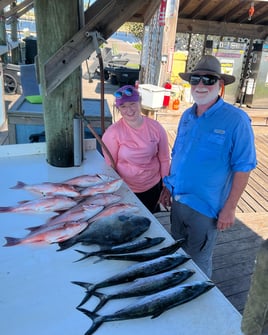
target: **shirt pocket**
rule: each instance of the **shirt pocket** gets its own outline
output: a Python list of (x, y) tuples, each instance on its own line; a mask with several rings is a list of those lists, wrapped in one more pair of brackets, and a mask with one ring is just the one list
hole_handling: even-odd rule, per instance
[(226, 137), (225, 134), (218, 134), (212, 133), (202, 140), (200, 144), (201, 146), (201, 153), (200, 157), (202, 161), (211, 160), (218, 160), (223, 158), (223, 153), (225, 149), (225, 141)]

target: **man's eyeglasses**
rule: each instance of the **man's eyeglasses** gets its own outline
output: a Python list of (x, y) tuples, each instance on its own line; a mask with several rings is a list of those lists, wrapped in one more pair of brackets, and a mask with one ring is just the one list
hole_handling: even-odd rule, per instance
[(199, 84), (202, 79), (202, 81), (203, 85), (210, 86), (214, 85), (219, 79), (217, 76), (211, 75), (191, 75), (189, 83), (191, 84), (189, 85), (194, 85), (194, 86)]
[(123, 91), (116, 91), (114, 94), (114, 95), (117, 99), (121, 99), (123, 96), (123, 94), (127, 96), (132, 96), (133, 94), (133, 89), (131, 88), (127, 88)]

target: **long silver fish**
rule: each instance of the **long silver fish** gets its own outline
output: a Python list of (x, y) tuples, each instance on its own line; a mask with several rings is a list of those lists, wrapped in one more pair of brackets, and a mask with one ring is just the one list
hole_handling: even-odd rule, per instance
[(152, 260), (135, 264), (129, 267), (123, 271), (115, 275), (104, 280), (94, 284), (76, 281), (73, 281), (74, 284), (79, 285), (83, 287), (87, 290), (85, 298), (81, 302), (78, 307), (86, 303), (93, 293), (95, 291), (99, 288), (111, 286), (128, 282), (140, 277), (145, 277), (163, 272), (169, 270), (173, 269), (189, 260), (191, 256), (180, 254), (175, 254), (163, 256)]
[(101, 308), (110, 300), (115, 299), (119, 299), (138, 296), (142, 296), (152, 294), (168, 288), (170, 288), (181, 283), (193, 275), (195, 272), (194, 270), (186, 269), (182, 269), (176, 270), (169, 271), (151, 276), (143, 278), (139, 278), (130, 283), (123, 288), (119, 288), (117, 291), (110, 294), (105, 294), (97, 291), (92, 294), (100, 299), (99, 304), (95, 307), (94, 311), (96, 312)]
[(156, 237), (154, 238), (146, 237), (141, 240), (128, 242), (115, 246), (108, 247), (104, 247), (96, 251), (91, 252), (87, 252), (80, 250), (75, 250), (78, 252), (84, 255), (84, 256), (76, 261), (74, 262), (77, 262), (93, 256), (101, 256), (105, 254), (119, 254), (132, 252), (142, 250), (159, 244), (165, 240), (165, 238), (163, 237)]
[(113, 215), (109, 217), (100, 219), (90, 224), (83, 232), (64, 242), (59, 244), (61, 250), (68, 248), (77, 243), (90, 244), (96, 244), (100, 245), (109, 246), (121, 244), (130, 241), (139, 236), (146, 231), (147, 231), (151, 223), (149, 219), (143, 216), (129, 215), (126, 214), (122, 215)]
[(144, 261), (156, 258), (165, 255), (173, 253), (179, 249), (182, 245), (182, 244), (185, 240), (183, 239), (179, 239), (181, 240), (178, 240), (166, 247), (164, 247), (158, 250), (156, 250), (149, 252), (130, 253), (111, 255), (113, 254), (103, 255), (100, 257), (103, 259), (117, 260), (136, 261)]
[(150, 316), (156, 318), (166, 311), (170, 309), (190, 301), (210, 290), (215, 286), (211, 281), (205, 281), (201, 282), (197, 282), (181, 285), (171, 288), (143, 297), (124, 308), (117, 311), (112, 314), (100, 315), (77, 306), (77, 309), (89, 317), (93, 323), (85, 335), (91, 335), (100, 327), (102, 323), (112, 321), (117, 321), (140, 318)]

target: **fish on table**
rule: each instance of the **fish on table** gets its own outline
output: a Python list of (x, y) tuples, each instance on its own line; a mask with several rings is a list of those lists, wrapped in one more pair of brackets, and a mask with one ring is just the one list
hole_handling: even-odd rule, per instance
[(96, 312), (104, 306), (109, 300), (116, 299), (121, 299), (125, 298), (143, 296), (155, 293), (165, 289), (173, 287), (181, 283), (191, 277), (195, 272), (194, 270), (188, 269), (173, 270), (142, 278), (135, 279), (133, 282), (126, 284), (126, 286), (120, 287), (115, 291), (113, 293), (107, 294), (96, 291), (92, 294), (100, 299), (100, 301), (95, 308), (93, 312)]
[(56, 212), (60, 211), (67, 210), (77, 205), (77, 202), (73, 199), (69, 197), (65, 196), (57, 195), (59, 196), (51, 196), (43, 197), (38, 199), (22, 201), (19, 202), (18, 205), (12, 206), (0, 207), (0, 213), (39, 213)]
[(115, 246), (103, 247), (98, 250), (90, 252), (88, 252), (80, 250), (75, 250), (78, 252), (84, 255), (83, 257), (76, 261), (74, 262), (77, 262), (93, 256), (99, 256), (99, 257), (105, 254), (119, 254), (126, 253), (143, 250), (157, 245), (161, 243), (165, 240), (165, 237), (153, 237), (155, 238), (147, 237), (142, 238), (144, 239), (132, 241), (121, 244)]
[(95, 185), (101, 183), (109, 181), (111, 181), (116, 178), (103, 174), (96, 174), (92, 175), (86, 174), (87, 175), (82, 175), (71, 178), (63, 181), (62, 183), (79, 187), (83, 188)]
[(152, 319), (158, 317), (163, 313), (168, 310), (190, 301), (211, 290), (215, 285), (210, 281), (198, 281), (192, 283), (181, 285), (166, 289), (157, 293), (145, 296), (139, 299), (127, 306), (111, 314), (98, 315), (98, 314), (81, 307), (77, 307), (78, 310), (82, 312), (92, 320), (92, 326), (86, 331), (85, 335), (91, 335), (100, 327), (102, 323), (112, 321), (117, 321), (141, 318), (151, 316)]
[(108, 217), (102, 218), (91, 223), (88, 226), (83, 232), (59, 244), (60, 249), (58, 250), (63, 250), (72, 246), (77, 243), (88, 244), (96, 244), (104, 246), (109, 246), (118, 245), (133, 240), (149, 229), (151, 222), (147, 217), (142, 216), (138, 216), (131, 214), (116, 214)]
[(57, 225), (50, 227), (43, 227), (45, 228), (37, 227), (36, 229), (32, 228), (31, 232), (29, 234), (22, 238), (9, 237), (5, 237), (6, 241), (5, 247), (14, 246), (16, 245), (36, 243), (43, 244), (48, 244), (61, 242), (68, 239), (84, 230), (88, 224), (87, 222), (78, 222), (67, 222), (63, 224), (61, 223)]
[(136, 261), (144, 261), (156, 258), (162, 256), (174, 253), (175, 252), (180, 248), (185, 240), (186, 239), (181, 239), (174, 242), (167, 246), (160, 249), (147, 252), (126, 253), (122, 254), (112, 254), (102, 255), (101, 257), (102, 259), (111, 260), (115, 260)]
[(72, 283), (82, 286), (86, 289), (86, 294), (83, 300), (78, 306), (85, 304), (97, 289), (129, 282), (140, 277), (145, 277), (160, 273), (169, 270), (171, 270), (184, 263), (190, 260), (190, 256), (183, 254), (177, 254), (175, 253), (171, 255), (162, 256), (158, 258), (151, 260), (143, 262), (137, 263), (128, 267), (124, 270), (117, 274), (95, 284), (77, 281), (72, 281)]
[(80, 195), (82, 197), (95, 195), (101, 193), (111, 193), (115, 192), (120, 188), (123, 183), (123, 180), (120, 178), (110, 181), (101, 183), (87, 187), (81, 190)]
[(27, 184), (21, 181), (18, 181), (16, 185), (9, 188), (12, 189), (25, 190), (31, 192), (39, 194), (42, 194), (43, 196), (56, 195), (61, 195), (71, 197), (76, 197), (80, 196), (80, 193), (74, 186), (66, 184), (61, 183), (45, 182), (38, 184)]
[(92, 196), (82, 200), (75, 206), (64, 212), (51, 218), (47, 222), (47, 224), (55, 224), (60, 222), (71, 221), (84, 220), (88, 220), (92, 218), (92, 217), (96, 217), (97, 214), (102, 212), (105, 206), (111, 206), (119, 201), (122, 198), (118, 195), (114, 194), (99, 194)]
[(137, 205), (129, 203), (120, 203), (122, 202), (118, 203), (112, 204), (104, 208), (105, 209), (88, 220), (90, 224), (92, 222), (93, 222), (102, 218), (108, 217), (117, 214), (124, 214), (135, 213), (140, 211), (140, 209)]
[(113, 193), (100, 193), (89, 197), (80, 199), (78, 205), (92, 205), (90, 204), (97, 205), (101, 205), (106, 206), (104, 207), (110, 206), (120, 201), (121, 200), (121, 196)]
[(78, 205), (58, 215), (52, 217), (48, 219), (46, 223), (43, 225), (52, 226), (56, 224), (71, 221), (86, 221), (100, 212), (104, 209), (104, 205), (98, 205), (91, 204), (87, 205)]

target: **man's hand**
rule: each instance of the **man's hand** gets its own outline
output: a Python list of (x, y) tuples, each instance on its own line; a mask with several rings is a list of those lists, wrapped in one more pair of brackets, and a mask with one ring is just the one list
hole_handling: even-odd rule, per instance
[(171, 195), (169, 191), (166, 187), (164, 187), (160, 195), (159, 201), (160, 205), (161, 203), (165, 209), (168, 210), (168, 207), (172, 206), (171, 205)]
[(222, 207), (224, 208), (220, 211), (217, 222), (217, 229), (222, 231), (229, 228), (234, 224), (235, 220), (235, 209), (230, 209), (227, 207)]

